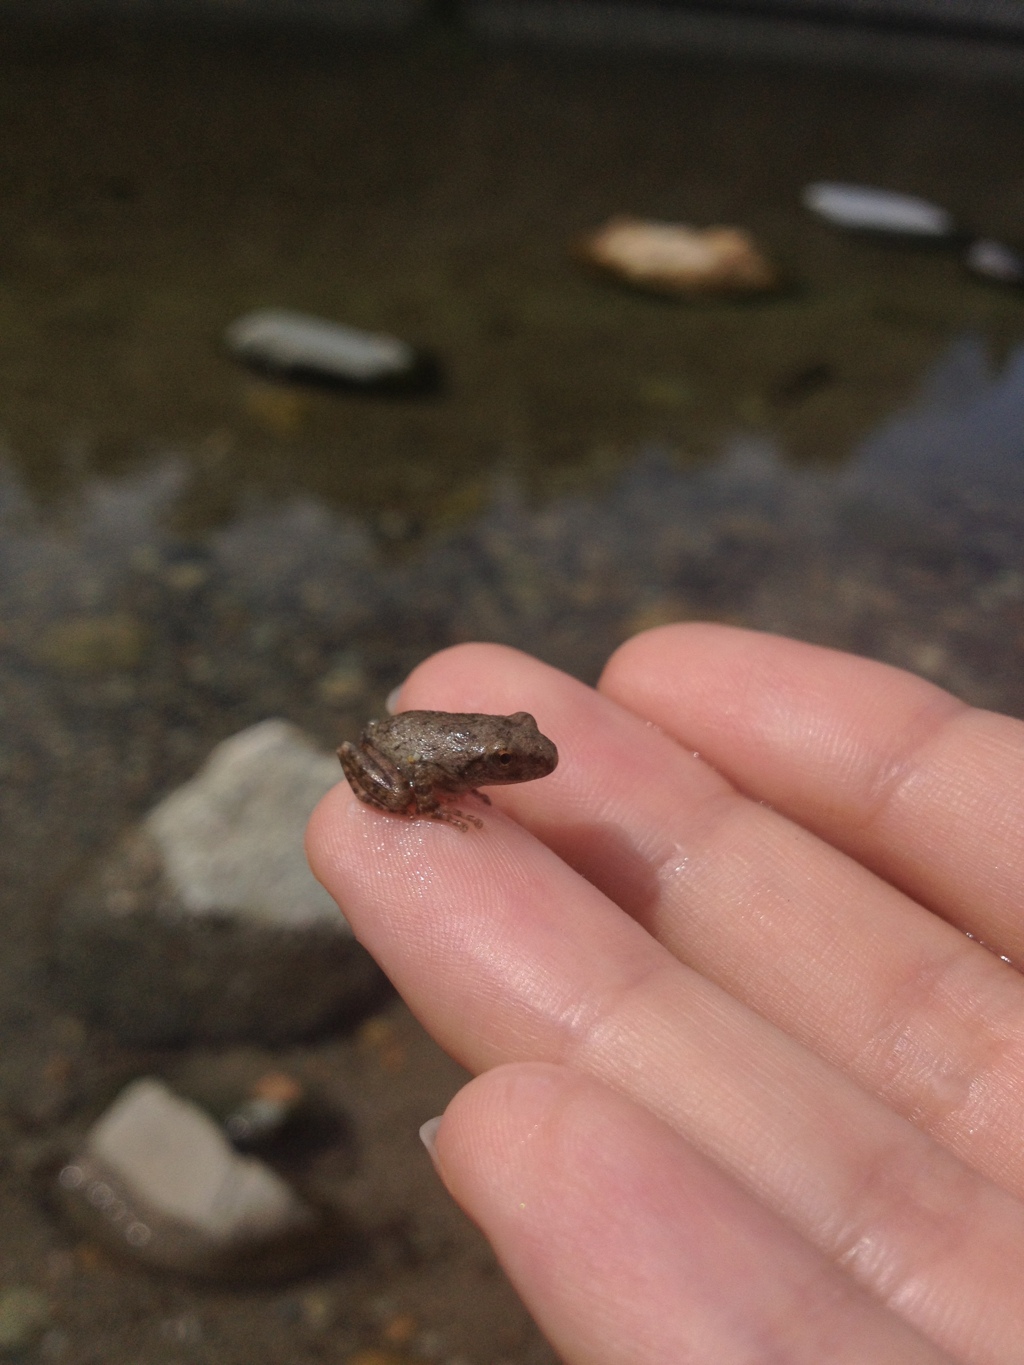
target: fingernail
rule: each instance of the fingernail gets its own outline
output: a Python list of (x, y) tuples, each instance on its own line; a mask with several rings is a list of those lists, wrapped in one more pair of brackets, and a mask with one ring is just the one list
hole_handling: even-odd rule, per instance
[(436, 1145), (436, 1136), (442, 1121), (442, 1115), (430, 1119), (421, 1125), (419, 1132), (419, 1137), (435, 1165), (437, 1160)]
[(389, 714), (395, 714), (404, 684), (400, 684), (389, 693), (385, 701), (385, 707)]

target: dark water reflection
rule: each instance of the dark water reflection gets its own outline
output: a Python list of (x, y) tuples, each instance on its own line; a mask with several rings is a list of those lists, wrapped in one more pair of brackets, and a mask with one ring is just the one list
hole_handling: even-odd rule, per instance
[(987, 545), (1012, 558), (1015, 538), (1018, 546), (1024, 507), (1024, 347), (1013, 348), (1002, 367), (993, 367), (984, 338), (971, 333), (958, 339), (925, 377), (917, 401), (864, 441), (844, 478), (844, 489), (858, 490), (892, 514), (903, 510), (933, 526), (943, 525), (950, 536), (962, 535), (965, 552)]

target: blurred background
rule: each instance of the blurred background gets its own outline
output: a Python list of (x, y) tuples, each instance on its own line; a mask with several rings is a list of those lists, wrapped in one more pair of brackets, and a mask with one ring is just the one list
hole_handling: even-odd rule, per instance
[[(65, 1364), (545, 1365), (553, 1360), (482, 1241), (442, 1194), (415, 1134), (462, 1082), (306, 883), (297, 846), (305, 813), (338, 772), (330, 751), (359, 732), (413, 665), (438, 648), (470, 638), (510, 642), (592, 683), (609, 651), (637, 630), (677, 619), (725, 620), (860, 652), (912, 669), (977, 704), (1024, 715), (1024, 160), (1024, 18), (1016, 0), (710, 0), (694, 5), (592, 0), (0, 0), (0, 1356)], [(770, 288), (674, 288), (593, 267), (591, 235), (613, 217), (740, 228), (772, 267)], [(406, 384), (238, 352), (226, 329), (257, 310), (286, 310), (398, 340), (410, 350)], [(850, 230), (806, 207), (806, 186), (824, 180), (911, 195), (947, 211), (946, 231)], [(970, 268), (978, 242), (1001, 244), (1003, 269)]]

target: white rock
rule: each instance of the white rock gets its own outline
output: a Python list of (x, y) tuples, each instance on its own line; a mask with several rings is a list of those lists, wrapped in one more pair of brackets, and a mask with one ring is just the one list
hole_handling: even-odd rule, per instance
[(335, 322), (291, 311), (269, 309), (254, 312), (239, 318), (226, 329), (225, 342), (230, 352), (248, 364), (286, 375), (309, 375), (362, 385), (370, 385), (406, 376), (417, 368), (419, 357), (413, 347), (398, 339), (384, 334), (370, 333)]
[(383, 979), (336, 906), (309, 871), (303, 848), (304, 828), (317, 801), (342, 777), (336, 758), (319, 750), (293, 725), (269, 719), (221, 743), (195, 777), (163, 800), (106, 855), (72, 892), (58, 914), (55, 936), (55, 962), (71, 1006), (101, 1020), (131, 1042), (149, 1044), (238, 1040), (280, 1042), (321, 1032), (341, 1019), (355, 1017), (379, 997)]
[(252, 726), (218, 745), (199, 774), (160, 802), (142, 822), (161, 850), (167, 873), (185, 910), (198, 914), (227, 912), (255, 921), (292, 927), (320, 924), (340, 928), (338, 905), (312, 876), (303, 851), (304, 828), (314, 807), (339, 778), (338, 760), (317, 750), (295, 726), (277, 718)]
[(270, 1265), (278, 1253), (289, 1266), (296, 1264), (296, 1248), (307, 1242), (311, 1259), (322, 1240), (324, 1214), (313, 1210), (278, 1174), (258, 1159), (235, 1152), (214, 1120), (152, 1077), (132, 1082), (91, 1129), (79, 1154), (61, 1170), (58, 1185), (65, 1207), (79, 1225), (124, 1253), (149, 1264), (195, 1274), (229, 1275), (241, 1266)]
[(147, 1206), (152, 1218), (176, 1221), (216, 1247), (276, 1236), (313, 1222), (313, 1215), (275, 1172), (256, 1158), (236, 1154), (216, 1122), (196, 1106), (176, 1096), (157, 1079), (145, 1078), (130, 1084), (89, 1132), (85, 1150), (119, 1180), (133, 1197), (138, 1209)]
[(801, 198), (805, 207), (833, 224), (847, 229), (932, 238), (944, 238), (956, 232), (952, 215), (943, 208), (920, 198), (878, 188), (838, 182), (815, 182), (805, 187)]

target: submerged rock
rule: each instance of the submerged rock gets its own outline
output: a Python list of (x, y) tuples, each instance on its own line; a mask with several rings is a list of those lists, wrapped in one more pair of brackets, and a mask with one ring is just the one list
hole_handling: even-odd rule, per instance
[(379, 996), (383, 975), (355, 939), (334, 902), (313, 878), (303, 852), (304, 828), (313, 807), (340, 776), (335, 758), (316, 749), (297, 728), (282, 720), (267, 720), (219, 744), (199, 774), (161, 802), (119, 842), (66, 901), (57, 919), (55, 949), (59, 978), (74, 1007), (111, 1026), (128, 1041), (150, 1043), (241, 1040), (276, 1042), (309, 1035), (361, 1012)]
[(917, 197), (873, 187), (839, 182), (815, 182), (805, 187), (801, 198), (805, 207), (830, 223), (845, 229), (915, 237), (940, 239), (955, 235), (956, 226), (952, 215), (944, 208)]
[(983, 278), (997, 283), (1015, 285), (1024, 283), (1024, 254), (996, 240), (981, 238), (972, 241), (964, 254), (964, 263), (971, 272)]
[(722, 226), (698, 229), (682, 224), (649, 221), (630, 217), (616, 217), (580, 242), (577, 249), (583, 260), (646, 290), (680, 296), (711, 293), (762, 292), (779, 286), (779, 273), (757, 247), (749, 234), (740, 228)]
[(122, 1254), (148, 1265), (200, 1277), (252, 1279), (307, 1271), (336, 1249), (340, 1232), (326, 1212), (315, 1209), (262, 1160), (236, 1152), (212, 1118), (152, 1077), (132, 1082), (91, 1129), (80, 1152), (58, 1173), (58, 1192), (64, 1209), (83, 1232)]
[(406, 342), (385, 334), (371, 333), (333, 321), (286, 310), (267, 309), (244, 315), (226, 329), (224, 340), (230, 353), (252, 368), (277, 376), (357, 388), (388, 388), (422, 384), (436, 378), (433, 365), (427, 357)]

